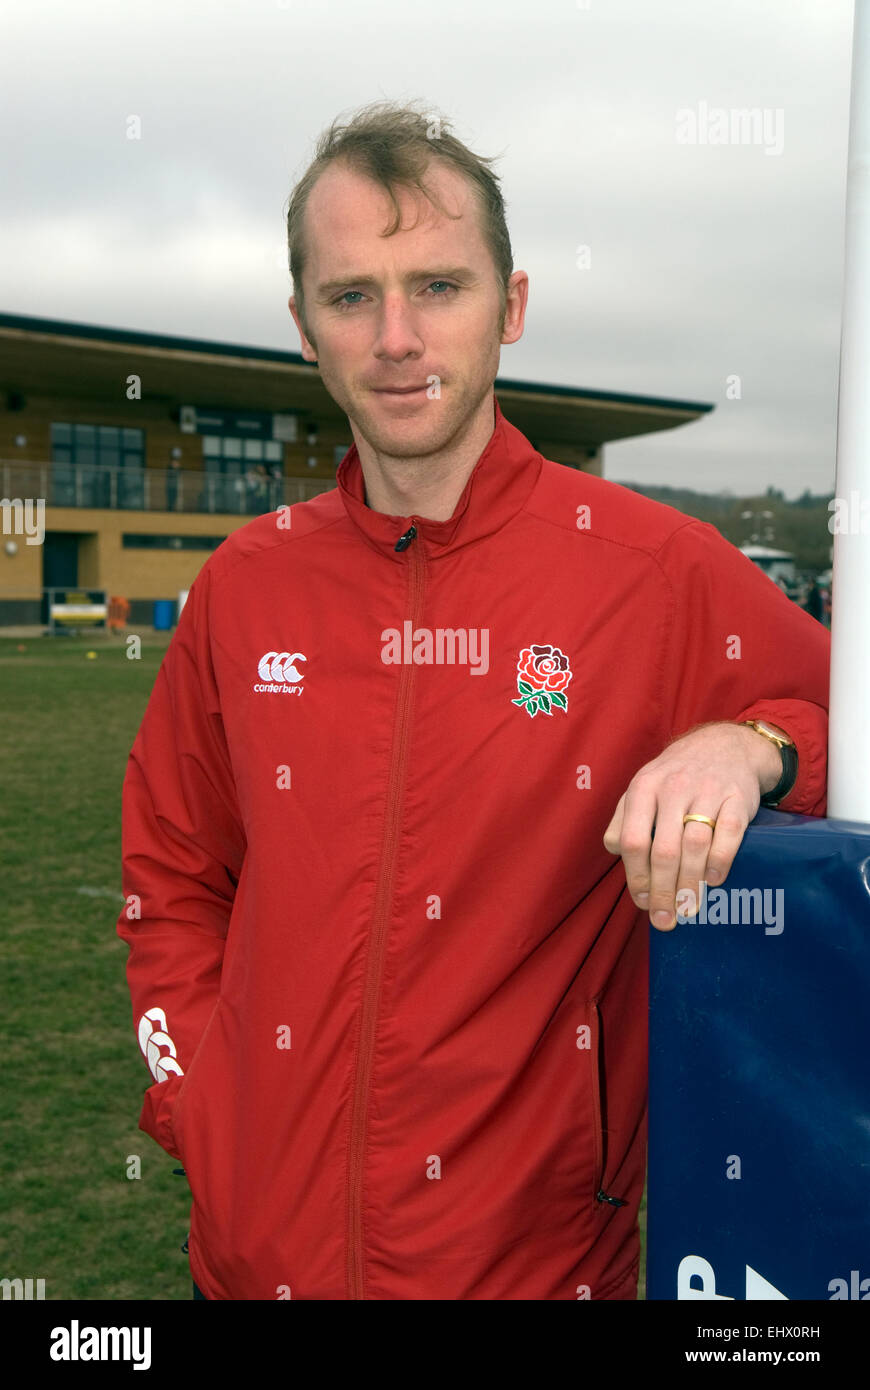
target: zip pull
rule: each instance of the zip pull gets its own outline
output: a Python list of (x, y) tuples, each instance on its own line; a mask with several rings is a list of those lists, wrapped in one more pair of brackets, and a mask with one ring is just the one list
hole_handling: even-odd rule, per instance
[(416, 526), (412, 523), (410, 527), (398, 540), (394, 548), (397, 551), (404, 551), (410, 544), (417, 534)]
[(596, 1196), (596, 1200), (600, 1202), (604, 1201), (617, 1207), (625, 1206), (628, 1203), (624, 1200), (609, 1196), (601, 1188)]

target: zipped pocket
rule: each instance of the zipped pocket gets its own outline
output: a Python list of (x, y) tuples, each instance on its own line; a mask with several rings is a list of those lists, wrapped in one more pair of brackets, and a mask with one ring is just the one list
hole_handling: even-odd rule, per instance
[(601, 1078), (601, 1024), (598, 1000), (591, 1000), (588, 1005), (588, 1022), (590, 1030), (590, 1053), (594, 1166), (592, 1193), (596, 1204), (607, 1204), (619, 1208), (627, 1204), (624, 1200), (609, 1194), (605, 1189), (605, 1175), (607, 1155), (603, 1117)]

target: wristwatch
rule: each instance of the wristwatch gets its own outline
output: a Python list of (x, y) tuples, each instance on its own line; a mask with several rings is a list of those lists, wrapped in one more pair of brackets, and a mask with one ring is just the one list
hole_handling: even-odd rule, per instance
[(786, 734), (777, 730), (764, 720), (743, 720), (742, 722), (777, 745), (780, 751), (782, 760), (782, 774), (778, 783), (768, 792), (761, 796), (760, 804), (773, 808), (782, 801), (791, 790), (796, 782), (798, 770), (798, 758), (795, 744)]

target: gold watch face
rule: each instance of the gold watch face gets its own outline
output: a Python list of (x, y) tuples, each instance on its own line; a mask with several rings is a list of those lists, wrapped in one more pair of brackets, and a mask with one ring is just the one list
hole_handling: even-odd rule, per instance
[(749, 721), (756, 730), (766, 736), (779, 745), (791, 746), (795, 746), (792, 739), (783, 733), (776, 730), (768, 723), (764, 720), (760, 720)]

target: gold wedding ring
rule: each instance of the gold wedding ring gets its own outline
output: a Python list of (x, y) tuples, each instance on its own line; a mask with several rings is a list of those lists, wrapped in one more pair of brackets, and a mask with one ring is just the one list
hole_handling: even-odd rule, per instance
[(716, 820), (701, 814), (691, 813), (683, 816), (683, 825), (689, 822), (701, 822), (715, 829)]

